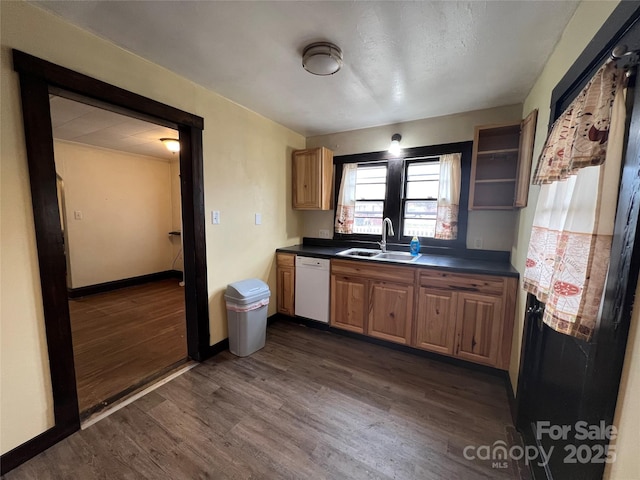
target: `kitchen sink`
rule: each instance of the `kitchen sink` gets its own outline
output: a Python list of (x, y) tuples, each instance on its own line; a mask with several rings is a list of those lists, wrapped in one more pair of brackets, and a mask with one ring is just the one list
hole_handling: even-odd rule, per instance
[(407, 252), (384, 252), (386, 253), (381, 253), (373, 259), (382, 260), (396, 261), (409, 262), (413, 262), (419, 258), (420, 254), (413, 256)]
[(337, 253), (337, 255), (355, 258), (367, 258), (373, 260), (396, 262), (413, 262), (418, 259), (421, 255), (413, 256), (408, 252), (398, 252), (394, 251), (384, 252), (380, 250), (359, 248), (352, 248)]
[(382, 253), (381, 250), (370, 249), (358, 248), (350, 248), (352, 249), (345, 250), (338, 253), (336, 255), (344, 256), (366, 258), (371, 258)]

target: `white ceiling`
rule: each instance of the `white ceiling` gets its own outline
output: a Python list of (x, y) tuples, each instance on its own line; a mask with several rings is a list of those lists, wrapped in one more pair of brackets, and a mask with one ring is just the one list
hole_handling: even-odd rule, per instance
[(51, 96), (50, 101), (51, 115), (54, 138), (137, 154), (155, 157), (169, 161), (178, 157), (167, 150), (159, 138), (178, 138), (178, 131), (64, 98), (57, 96)]
[[(81, 1), (38, 1), (38, 5), (114, 43), (307, 136), (343, 131), (518, 103), (523, 101), (576, 8), (579, 1), (298, 1)], [(332, 77), (315, 77), (301, 68), (301, 54), (305, 45), (322, 39), (340, 45), (344, 53), (344, 68)]]

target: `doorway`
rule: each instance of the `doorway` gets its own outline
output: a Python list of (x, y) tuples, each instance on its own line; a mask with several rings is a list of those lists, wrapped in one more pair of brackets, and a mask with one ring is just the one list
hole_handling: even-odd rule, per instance
[(10, 463), (3, 460), (2, 471), (10, 470), (74, 432), (80, 428), (71, 328), (67, 293), (64, 245), (58, 202), (49, 95), (66, 93), (67, 98), (77, 95), (94, 105), (178, 130), (181, 148), (179, 155), (183, 231), (186, 329), (188, 358), (200, 361), (217, 352), (217, 346), (210, 347), (204, 213), (202, 135), (204, 120), (200, 117), (13, 49), (13, 67), (19, 75), (28, 166), (30, 181), (46, 336), (53, 401), (54, 426), (11, 452)]
[(179, 158), (165, 147), (161, 139), (178, 139), (179, 131), (52, 94), (50, 100), (59, 206), (61, 214), (67, 271), (66, 275), (79, 409), (83, 419), (150, 383), (187, 361), (180, 203)]

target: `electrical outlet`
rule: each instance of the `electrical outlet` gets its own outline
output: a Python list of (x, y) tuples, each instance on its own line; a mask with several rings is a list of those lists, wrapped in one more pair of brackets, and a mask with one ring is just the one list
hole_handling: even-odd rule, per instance
[(261, 214), (259, 213), (255, 213), (255, 225), (261, 225), (262, 221)]
[(475, 237), (473, 243), (473, 248), (476, 249), (482, 249), (483, 245), (483, 241), (482, 237)]
[(327, 229), (320, 229), (319, 232), (319, 238), (330, 239), (331, 237), (331, 231)]
[(212, 211), (212, 224), (216, 225), (220, 224), (220, 211)]

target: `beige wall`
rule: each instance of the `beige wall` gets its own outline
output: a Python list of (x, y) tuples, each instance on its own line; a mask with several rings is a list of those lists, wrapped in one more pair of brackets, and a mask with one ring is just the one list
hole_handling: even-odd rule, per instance
[[(524, 103), (523, 114), (535, 108), (539, 109), (534, 156), (537, 160), (545, 140), (550, 113), (549, 108), (552, 90), (617, 5), (617, 1), (611, 2), (582, 2), (564, 32), (553, 53)], [(640, 480), (640, 457), (637, 453), (640, 440), (640, 418), (638, 408), (640, 401), (640, 340), (640, 312), (636, 301), (633, 315), (621, 385), (618, 399), (615, 422), (620, 434), (616, 443), (617, 461), (606, 468), (604, 478), (610, 480)], [(514, 243), (512, 251), (512, 263), (518, 271), (523, 272), (531, 228), (539, 187), (532, 186), (529, 195), (529, 206), (519, 212)], [(515, 390), (517, 382), (526, 295), (520, 288), (516, 314), (510, 373), (512, 384)], [(640, 297), (640, 287), (636, 292), (636, 299)]]
[[(0, 370), (0, 451), (4, 453), (53, 426), (52, 402), (35, 243), (17, 76), (12, 70), (11, 48), (18, 49), (153, 99), (201, 116), (206, 120), (203, 139), (205, 204), (207, 212), (214, 209), (222, 211), (222, 225), (212, 226), (208, 212), (205, 219), (210, 312), (211, 344), (226, 338), (226, 314), (221, 295), (228, 283), (249, 277), (262, 278), (275, 291), (274, 249), (300, 242), (302, 226), (298, 213), (290, 208), (290, 155), (292, 150), (305, 147), (303, 136), (237, 105), (177, 75), (73, 26), (25, 2), (1, 2), (1, 135), (1, 262), (2, 300), (0, 324), (1, 365)], [(262, 226), (254, 226), (254, 213), (262, 213)], [(268, 313), (276, 312), (273, 301)]]
[[(392, 134), (399, 132), (402, 136), (402, 146), (406, 148), (474, 140), (474, 126), (519, 121), (522, 114), (522, 104), (468, 112), (452, 115), (382, 126), (307, 138), (307, 147), (324, 146), (334, 151), (334, 155), (343, 155), (387, 150)], [(482, 249), (507, 251), (511, 249), (516, 218), (516, 213), (511, 211), (502, 212), (490, 211), (470, 211), (469, 215), (467, 235), (467, 248), (473, 248), (475, 238), (482, 239)], [(319, 229), (325, 229), (333, 232), (334, 211), (327, 212), (304, 212), (304, 237), (319, 237)]]
[[(172, 228), (171, 167), (167, 160), (56, 140), (54, 146), (57, 173), (63, 178), (65, 189), (65, 202), (71, 283), (71, 287), (75, 288), (165, 271), (171, 269), (172, 255), (172, 242), (168, 233)], [(81, 212), (81, 219), (75, 218), (74, 212)]]

